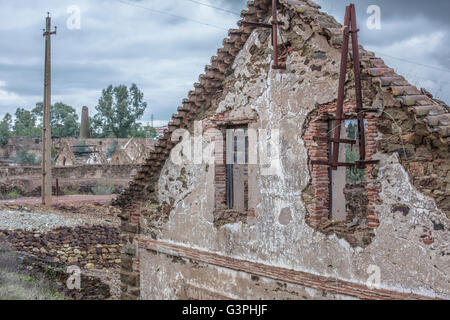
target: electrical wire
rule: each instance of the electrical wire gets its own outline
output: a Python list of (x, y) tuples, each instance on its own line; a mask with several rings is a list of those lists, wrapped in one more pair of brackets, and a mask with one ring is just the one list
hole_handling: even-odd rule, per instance
[(194, 0), (185, 0), (196, 4), (197, 4), (205, 6), (211, 8), (221, 11), (238, 16), (240, 17), (240, 13), (235, 12), (233, 11), (218, 7), (214, 6), (201, 2)]
[[(131, 6), (143, 9), (160, 14), (169, 16), (189, 21), (195, 23), (222, 30), (228, 31), (228, 29), (215, 25), (193, 19), (183, 16), (178, 15), (165, 11), (155, 9), (136, 4), (123, 0), (115, 0), (115, 1)], [(412, 64), (421, 66), (441, 71), (450, 73), (450, 70), (443, 68), (432, 66), (417, 62), (406, 59), (393, 56), (382, 52), (374, 51), (377, 55), (382, 55), (394, 59)], [(193, 0), (186, 0), (186, 1), (211, 8), (217, 10), (229, 13), (237, 16), (241, 16), (238, 13), (222, 8), (215, 6), (210, 5), (199, 1)], [(421, 78), (425, 80), (436, 81), (432, 79)], [(449, 84), (448, 82), (440, 81), (441, 82)]]
[(375, 51), (373, 52), (379, 55), (383, 55), (387, 57), (395, 59), (400, 61), (407, 62), (412, 64), (419, 65), (425, 67), (442, 71), (450, 73), (450, 70), (443, 68), (428, 65), (413, 61), (402, 58), (400, 58), (386, 54), (387, 53), (377, 52)]
[(124, 4), (135, 7), (150, 11), (156, 13), (169, 16), (176, 18), (181, 19), (195, 23), (222, 30), (224, 30), (228, 31), (228, 29), (218, 26), (200, 21), (196, 20), (186, 17), (170, 13), (170, 12), (150, 8), (136, 4), (131, 3), (127, 1), (121, 0), (114, 0), (123, 4)]

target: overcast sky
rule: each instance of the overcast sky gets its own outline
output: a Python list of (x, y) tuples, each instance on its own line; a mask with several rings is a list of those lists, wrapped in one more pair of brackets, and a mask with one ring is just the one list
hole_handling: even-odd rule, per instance
[[(61, 101), (74, 107), (80, 112), (83, 105), (89, 106), (92, 116), (102, 89), (111, 84), (115, 85), (136, 83), (143, 92), (149, 106), (142, 120), (149, 121), (153, 113), (156, 120), (168, 120), (196, 81), (226, 36), (228, 28), (236, 28), (237, 14), (245, 7), (246, 1), (242, 0), (85, 0), (0, 0), (0, 117), (8, 112), (14, 114), (16, 107), (33, 108), (36, 102), (43, 100), (44, 39), (42, 35), (47, 10), (51, 12), (52, 24), (58, 26), (58, 34), (52, 37), (52, 102)], [(424, 87), (438, 98), (450, 103), (450, 23), (447, 16), (450, 11), (450, 1), (428, 0), (354, 0), (358, 11), (360, 42), (366, 49), (374, 51), (391, 67), (419, 87)], [(342, 23), (345, 5), (351, 1), (317, 0), (326, 12), (333, 15)], [(378, 4), (381, 10), (381, 30), (369, 30), (366, 25), (368, 5)], [(74, 4), (81, 9), (80, 29), (69, 29), (67, 22), (73, 14), (67, 11)], [(219, 10), (195, 3), (201, 2), (223, 9)], [(162, 123), (155, 120), (156, 126)]]

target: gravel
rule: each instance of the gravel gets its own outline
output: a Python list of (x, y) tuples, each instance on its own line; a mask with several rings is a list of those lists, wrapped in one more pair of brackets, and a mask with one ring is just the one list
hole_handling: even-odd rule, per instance
[[(42, 213), (19, 211), (0, 211), (0, 230), (15, 230), (19, 229), (26, 230), (34, 230), (41, 232), (49, 231), (57, 227), (63, 226), (72, 227), (86, 225), (86, 219), (82, 217), (69, 217), (52, 213)], [(103, 224), (101, 220), (98, 220), (99, 224)]]

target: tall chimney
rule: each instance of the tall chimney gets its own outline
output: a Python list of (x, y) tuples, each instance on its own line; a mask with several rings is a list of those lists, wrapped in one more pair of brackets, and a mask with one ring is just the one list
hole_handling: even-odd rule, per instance
[(79, 138), (82, 139), (88, 139), (91, 137), (89, 120), (89, 116), (88, 107), (84, 106), (83, 105), (82, 112), (80, 130), (80, 134)]

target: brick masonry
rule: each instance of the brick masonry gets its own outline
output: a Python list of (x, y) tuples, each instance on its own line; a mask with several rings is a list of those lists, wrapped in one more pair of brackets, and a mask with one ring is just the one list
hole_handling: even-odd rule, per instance
[[(329, 222), (330, 208), (330, 182), (328, 166), (320, 165), (312, 165), (311, 161), (328, 161), (330, 152), (328, 142), (318, 141), (314, 141), (313, 136), (324, 137), (329, 136), (329, 120), (335, 116), (336, 108), (336, 104), (327, 104), (319, 107), (313, 116), (303, 137), (307, 148), (310, 161), (310, 167), (312, 180), (311, 185), (314, 191), (313, 201), (308, 205), (309, 213), (309, 222), (313, 225), (325, 224)], [(375, 205), (379, 199), (379, 188), (376, 180), (372, 174), (373, 165), (367, 165), (365, 180), (365, 188), (369, 202), (368, 204), (367, 227), (376, 228), (379, 224), (378, 215), (375, 210)], [(370, 160), (372, 156), (376, 151), (376, 145), (377, 131), (375, 126), (377, 119), (373, 116), (367, 115), (365, 136), (366, 146), (366, 160)], [(344, 105), (344, 115), (350, 117), (356, 117), (356, 102), (352, 101), (347, 101)]]

